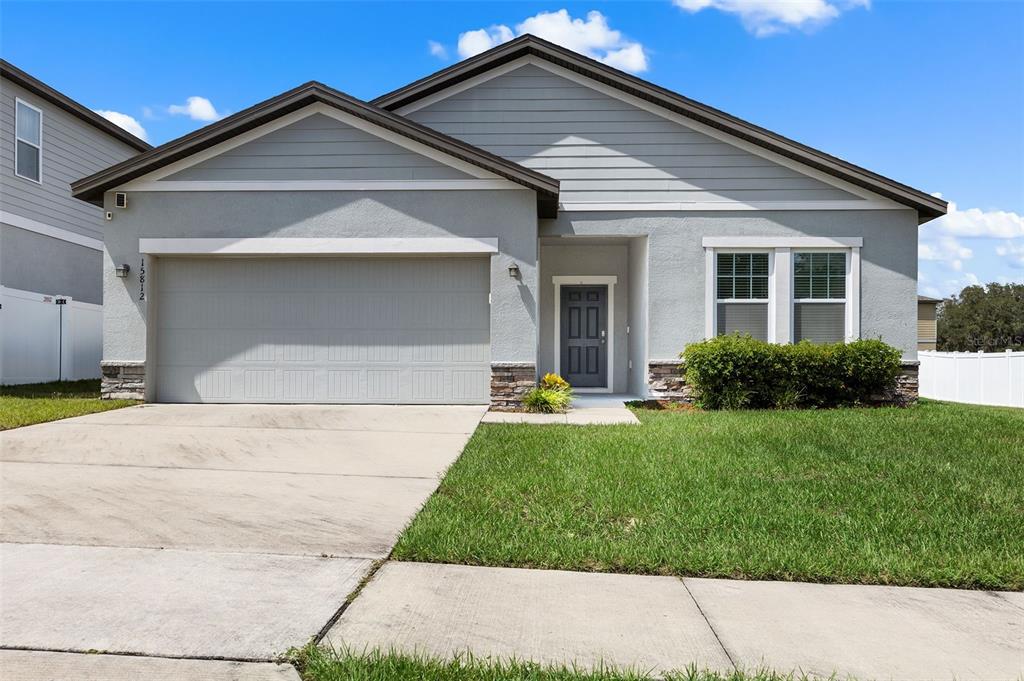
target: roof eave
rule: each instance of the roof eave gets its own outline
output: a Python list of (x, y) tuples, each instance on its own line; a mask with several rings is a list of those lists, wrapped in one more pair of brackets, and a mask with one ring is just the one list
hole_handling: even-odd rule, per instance
[(947, 203), (933, 196), (790, 139), (564, 48), (531, 35), (525, 35), (372, 100), (371, 104), (390, 110), (394, 110), (500, 65), (528, 55), (534, 55), (687, 117), (846, 181), (912, 208), (918, 212), (920, 224), (947, 213)]
[(0, 75), (31, 92), (88, 124), (141, 152), (148, 151), (153, 146), (99, 115), (5, 60), (0, 59)]
[(72, 194), (75, 198), (102, 206), (104, 192), (245, 132), (286, 114), (317, 102), (329, 104), (376, 125), (411, 138), (461, 160), (471, 163), (537, 192), (539, 212), (548, 210), (541, 205), (554, 199), (556, 206), (559, 189), (558, 180), (505, 159), (384, 110), (379, 109), (318, 83), (308, 83), (159, 147), (71, 184)]

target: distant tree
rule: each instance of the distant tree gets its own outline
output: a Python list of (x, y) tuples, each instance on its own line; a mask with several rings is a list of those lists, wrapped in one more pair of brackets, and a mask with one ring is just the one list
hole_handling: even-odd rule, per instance
[(958, 294), (941, 304), (937, 317), (937, 348), (941, 351), (980, 351), (995, 352), (1007, 349), (1024, 350), (1024, 284), (1003, 284), (991, 283), (986, 286), (973, 285), (965, 288)]

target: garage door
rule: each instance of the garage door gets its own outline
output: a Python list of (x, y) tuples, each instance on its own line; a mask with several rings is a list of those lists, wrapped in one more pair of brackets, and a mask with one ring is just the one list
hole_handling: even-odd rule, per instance
[(364, 403), (486, 403), (489, 398), (489, 260), (485, 258), (448, 258), (160, 258), (157, 267), (156, 313), (157, 397), (162, 402)]

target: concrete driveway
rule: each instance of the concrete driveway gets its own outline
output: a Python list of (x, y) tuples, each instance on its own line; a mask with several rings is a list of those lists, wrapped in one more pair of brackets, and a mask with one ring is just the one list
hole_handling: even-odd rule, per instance
[(48, 650), (91, 650), (173, 656), (267, 659), (309, 639), (325, 626), (376, 560), (387, 556), (396, 537), (436, 487), (442, 473), (457, 457), (485, 411), (485, 407), (146, 405), (0, 433), (0, 601), (0, 646)]

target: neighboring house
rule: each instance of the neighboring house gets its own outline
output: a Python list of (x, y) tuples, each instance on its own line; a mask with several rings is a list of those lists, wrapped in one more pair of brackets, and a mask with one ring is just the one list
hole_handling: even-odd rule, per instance
[(917, 299), (917, 332), (918, 336), (917, 345), (918, 350), (932, 351), (936, 350), (937, 336), (937, 308), (942, 300), (919, 295)]
[[(60, 310), (46, 308), (59, 296), (93, 306), (102, 304), (103, 209), (72, 199), (69, 182), (150, 149), (149, 145), (6, 61), (0, 60), (0, 263), (0, 284), (3, 288), (2, 328), (0, 332), (0, 383), (58, 379), (60, 372), (61, 329), (59, 324)], [(96, 327), (89, 340), (79, 340), (77, 357), (93, 357), (91, 362), (80, 361), (74, 376), (99, 376), (100, 339), (99, 310), (95, 311)]]
[[(524, 36), (367, 103), (311, 82), (74, 184), (75, 196), (114, 212), (105, 228), (105, 392), (180, 402), (294, 402), (513, 403), (539, 373), (560, 372), (579, 390), (647, 395), (678, 392), (678, 353), (690, 342), (735, 330), (776, 342), (880, 338), (902, 350), (910, 372), (916, 371), (917, 227), (947, 211), (943, 201), (531, 36)], [(119, 192), (128, 207), (114, 207)]]

